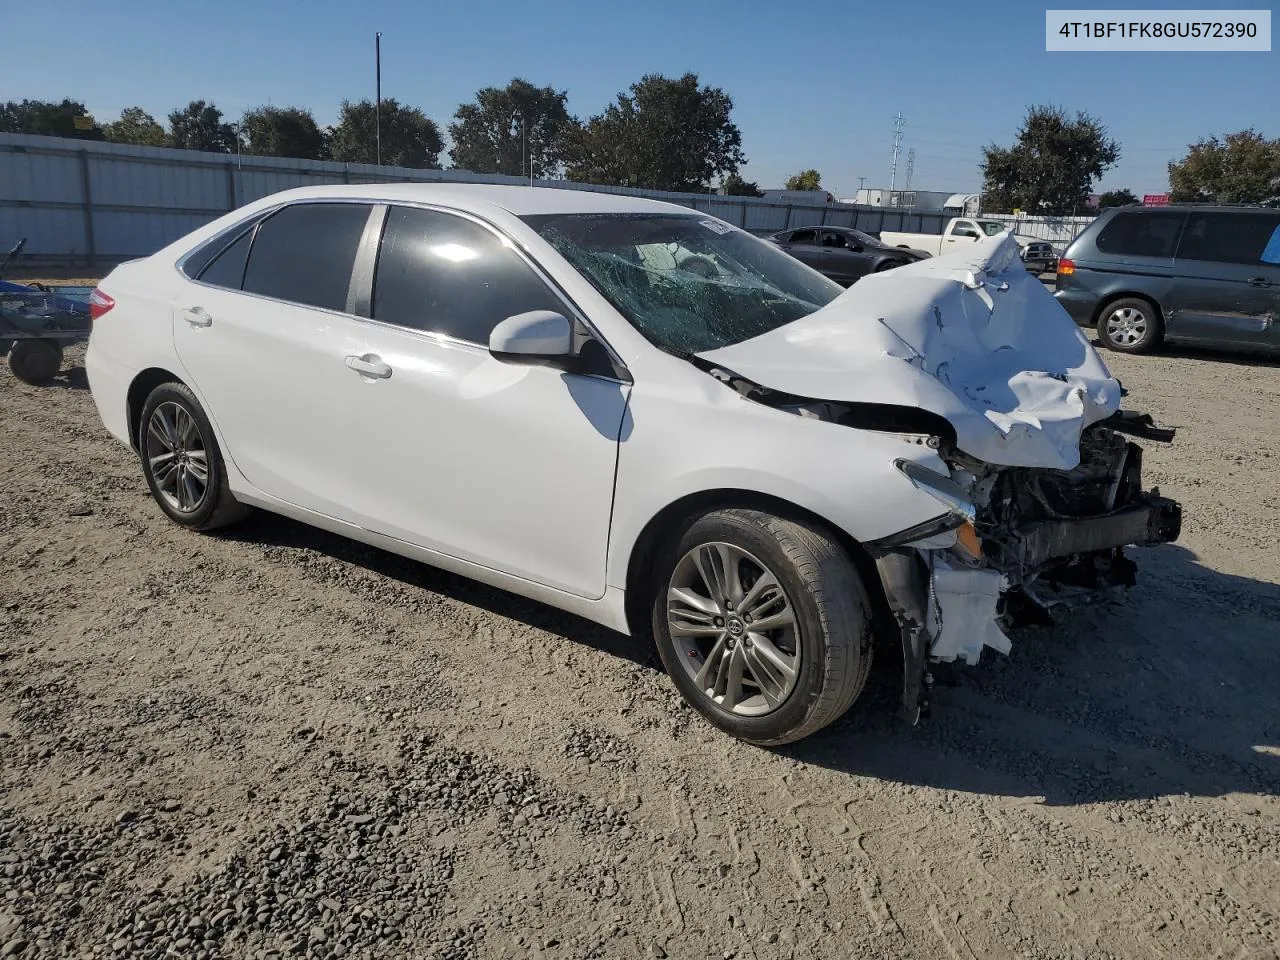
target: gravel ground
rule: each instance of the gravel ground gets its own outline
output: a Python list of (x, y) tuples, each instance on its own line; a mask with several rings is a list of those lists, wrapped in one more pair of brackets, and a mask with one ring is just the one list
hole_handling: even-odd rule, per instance
[(192, 535), (168, 523), (149, 499), (135, 460), (100, 427), (75, 351), (58, 386), (31, 389), (0, 372), (0, 956), (162, 957), (911, 958), (1274, 958), (1280, 935), (1280, 419), (1280, 365), (1188, 351), (1147, 358), (1107, 357), (1139, 406), (1182, 429), (1171, 448), (1148, 444), (1147, 476), (1187, 508), (1182, 543), (1140, 553), (1141, 583), (1125, 605), (1017, 637), (1011, 655), (941, 675), (933, 714), (912, 730), (894, 719), (900, 670), (890, 649), (849, 717), (816, 738), (779, 751), (752, 748), (715, 733), (684, 708), (648, 648), (590, 624), (422, 566), (261, 513), (222, 537)]

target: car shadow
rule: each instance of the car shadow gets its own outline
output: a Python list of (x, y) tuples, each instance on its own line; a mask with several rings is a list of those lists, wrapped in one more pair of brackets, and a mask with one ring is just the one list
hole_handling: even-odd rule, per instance
[(1056, 626), (1018, 632), (1008, 657), (987, 650), (979, 666), (938, 665), (931, 712), (912, 728), (895, 719), (902, 667), (874, 670), (867, 691), (847, 716), (822, 734), (783, 749), (793, 759), (853, 775), (978, 794), (1038, 798), (1053, 806), (1183, 795), (1218, 796), (1234, 793), (1280, 794), (1280, 585), (1213, 571), (1182, 546), (1168, 545), (1136, 552), (1140, 582), (1126, 601), (1113, 607), (1078, 611)]
[[(1242, 347), (1210, 347), (1172, 342), (1165, 342), (1153, 351), (1153, 355), (1157, 356), (1208, 361), (1254, 367), (1280, 367), (1280, 354)], [(1099, 343), (1096, 331), (1090, 327), (1085, 329), (1086, 334), (1105, 359), (1111, 353)]]
[(81, 366), (65, 368), (49, 382), (46, 386), (77, 390), (87, 390), (89, 386), (86, 369)]
[[(880, 643), (867, 689), (847, 715), (822, 733), (775, 751), (795, 760), (845, 774), (984, 795), (1038, 798), (1053, 806), (1183, 795), (1216, 796), (1235, 793), (1280, 795), (1280, 606), (1280, 585), (1213, 571), (1182, 546), (1168, 545), (1136, 552), (1140, 581), (1127, 600), (1110, 608), (1075, 611), (1053, 627), (1020, 630), (1007, 657), (986, 650), (979, 666), (936, 665), (932, 710), (912, 728), (897, 717), (903, 668), (896, 642)], [(627, 637), (579, 617), (445, 571), (261, 510), (220, 535), (227, 539), (314, 552), (508, 618), (657, 672), (662, 669), (650, 639)]]
[(1275, 353), (1251, 352), (1245, 348), (1219, 348), (1195, 346), (1173, 343), (1166, 343), (1160, 347), (1158, 353), (1165, 356), (1212, 361), (1219, 363), (1257, 367), (1280, 367), (1280, 356)]
[(248, 519), (218, 532), (220, 538), (260, 545), (312, 551), (365, 569), (414, 588), (441, 595), (632, 662), (642, 667), (660, 671), (661, 665), (650, 639), (627, 636), (570, 613), (420, 562), (265, 511), (255, 511)]

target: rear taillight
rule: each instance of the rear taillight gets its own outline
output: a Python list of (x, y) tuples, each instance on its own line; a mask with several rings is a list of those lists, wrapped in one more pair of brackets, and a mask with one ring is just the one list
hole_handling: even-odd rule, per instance
[(89, 299), (90, 313), (91, 321), (96, 321), (112, 309), (115, 305), (114, 299), (96, 287), (91, 293)]
[(1057, 272), (1058, 276), (1069, 276), (1073, 274), (1075, 270), (1075, 265), (1073, 261), (1069, 259), (1063, 258), (1058, 261)]

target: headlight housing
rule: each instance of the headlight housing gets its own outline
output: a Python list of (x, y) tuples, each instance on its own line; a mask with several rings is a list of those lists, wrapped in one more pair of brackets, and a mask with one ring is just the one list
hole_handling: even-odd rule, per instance
[(974, 522), (976, 518), (976, 508), (969, 498), (966, 491), (950, 477), (911, 461), (896, 459), (894, 466), (919, 489), (933, 497), (945, 506), (949, 514), (956, 518), (955, 526)]

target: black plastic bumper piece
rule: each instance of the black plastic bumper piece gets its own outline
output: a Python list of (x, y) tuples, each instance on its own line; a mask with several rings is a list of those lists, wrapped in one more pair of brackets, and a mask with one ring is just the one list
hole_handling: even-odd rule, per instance
[(1142, 503), (1104, 516), (1068, 520), (1035, 522), (1021, 527), (1015, 541), (1019, 561), (1026, 568), (1034, 568), (1051, 560), (1112, 549), (1129, 545), (1145, 546), (1176, 541), (1181, 532), (1182, 505), (1168, 498), (1150, 495)]

